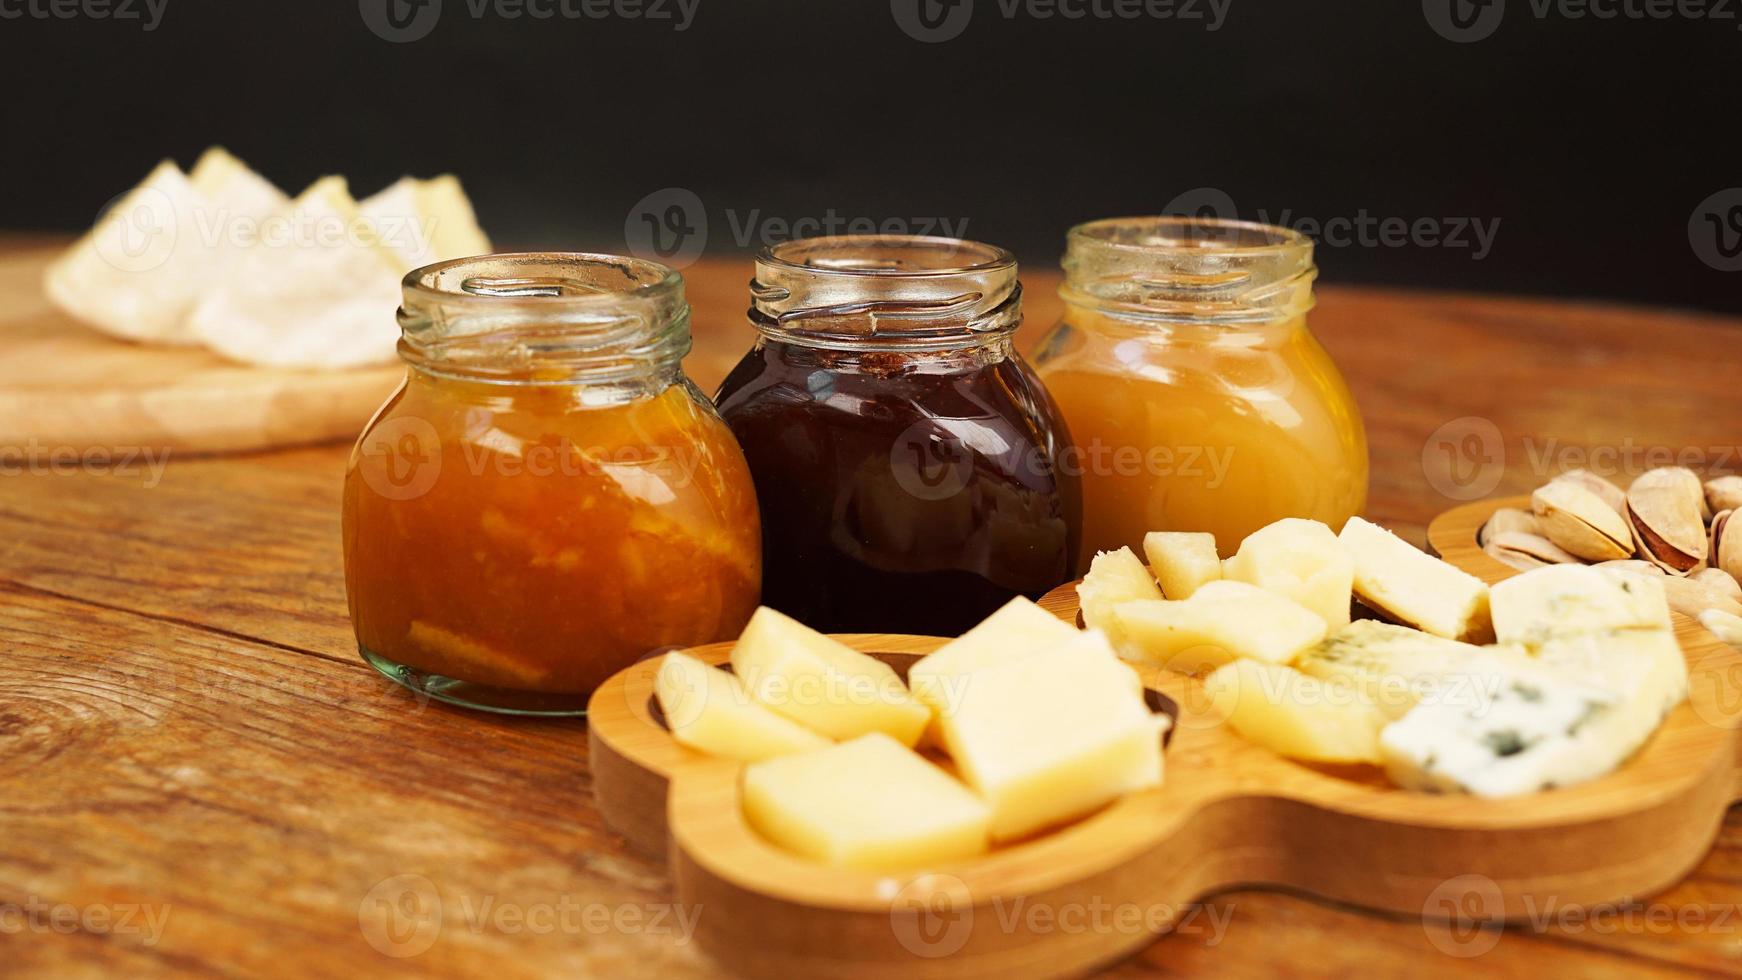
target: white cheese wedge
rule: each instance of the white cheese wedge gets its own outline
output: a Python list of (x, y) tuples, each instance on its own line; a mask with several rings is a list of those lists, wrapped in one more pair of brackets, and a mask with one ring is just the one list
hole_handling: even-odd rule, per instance
[(313, 184), (286, 209), (263, 223), (262, 241), (248, 249), (220, 283), (198, 305), (187, 321), (193, 333), (217, 353), (243, 363), (299, 368), (342, 368), (393, 360), (399, 334), (395, 314), (399, 301), (399, 263), (380, 245), (352, 199), (342, 178), (326, 177)]
[(1144, 548), (1151, 572), (1161, 587), (1163, 597), (1172, 600), (1182, 600), (1188, 598), (1203, 585), (1222, 578), (1222, 563), (1218, 556), (1215, 536), (1207, 532), (1151, 532), (1144, 537)]
[(1145, 662), (1157, 663), (1179, 672), (1196, 673), (1243, 657), (1284, 664), (1326, 637), (1325, 619), (1289, 599), (1246, 583), (1222, 580), (1205, 584), (1186, 601), (1143, 600), (1121, 603), (1114, 611), (1116, 627), (1130, 649), (1138, 652)]
[(1284, 756), (1308, 761), (1334, 763), (1380, 763), (1379, 734), (1388, 721), (1385, 714), (1353, 688), (1328, 683), (1286, 666), (1244, 659), (1224, 665), (1205, 678), (1205, 691), (1231, 727), (1243, 737)]
[(775, 712), (832, 739), (844, 740), (875, 731), (886, 733), (905, 746), (914, 746), (932, 718), (931, 709), (913, 697), (894, 670), (882, 661), (855, 650), (765, 606), (757, 610), (739, 638), (730, 658), (733, 669), (753, 698)]
[(665, 654), (655, 676), (655, 695), (673, 738), (682, 744), (711, 755), (751, 762), (830, 746), (829, 740), (753, 701), (739, 680), (733, 675), (678, 651)]
[(1385, 529), (1357, 517), (1349, 520), (1338, 538), (1355, 564), (1354, 592), (1368, 605), (1395, 620), (1449, 639), (1486, 641), (1492, 634), (1489, 612), (1489, 589), (1481, 580), (1415, 548)]
[[(952, 712), (969, 675), (981, 669), (1052, 651), (1074, 642), (1080, 632), (1024, 597), (1017, 597), (963, 635), (914, 663), (908, 670), (907, 681), (912, 694), (939, 716)], [(939, 741), (941, 735), (934, 716), (932, 732), (933, 741)]]
[(1502, 652), (1440, 637), (1411, 628), (1364, 619), (1350, 624), (1301, 654), (1295, 661), (1296, 668), (1330, 685), (1353, 691), (1362, 699), (1377, 706), (1388, 718), (1399, 718), (1436, 689), (1439, 679), (1468, 668), (1478, 657), (1504, 655), (1522, 662), (1523, 651)]
[(457, 177), (450, 174), (427, 180), (406, 177), (363, 201), (360, 206), (361, 213), (370, 222), (382, 244), (396, 256), (403, 272), (438, 261), (488, 253), (492, 250), (489, 240), (477, 222), (474, 210)]
[(1318, 521), (1286, 517), (1254, 532), (1243, 541), (1236, 554), (1224, 563), (1223, 577), (1255, 585), (1288, 598), (1320, 615), (1332, 632), (1349, 624), (1355, 565), (1330, 527)]
[(964, 779), (992, 808), (991, 835), (994, 841), (1012, 840), (1083, 816), (1130, 792), (1158, 785), (1162, 782), (1161, 734), (1168, 723), (1167, 715), (1152, 714), (1131, 683), (1132, 668), (1120, 661), (1100, 633), (1086, 632), (1061, 649), (973, 672), (963, 687), (955, 711), (939, 720), (952, 755)]
[(1532, 570), (1499, 582), (1490, 591), (1493, 624), (1498, 641), (1535, 647), (1552, 637), (1572, 633), (1634, 628), (1668, 630), (1671, 625), (1669, 604), (1658, 576), (1565, 563)]
[(874, 732), (821, 750), (752, 763), (743, 770), (742, 793), (745, 816), (754, 830), (779, 847), (830, 866), (874, 871), (899, 870), (975, 856), (988, 850), (989, 811), (987, 805), (950, 775), (886, 735)]
[(142, 182), (112, 205), (91, 230), (49, 266), (44, 275), (44, 290), (55, 304), (76, 319), (112, 335), (129, 340), (183, 344), (195, 341), (183, 328), (183, 318), (208, 284), (206, 253), (198, 234), (201, 217), (208, 209), (203, 198), (174, 162), (162, 161)]
[(1545, 640), (1535, 651), (1535, 662), (1576, 682), (1609, 690), (1627, 717), (1630, 734), (1623, 737), (1638, 746), (1660, 725), (1665, 716), (1688, 696), (1689, 680), (1686, 658), (1672, 632), (1666, 628), (1617, 629), (1565, 634)]
[(213, 209), (209, 222), (203, 222), (200, 231), (202, 242), (220, 247), (247, 247), (259, 222), (284, 209), (290, 202), (288, 197), (278, 188), (221, 147), (213, 146), (203, 153), (190, 173), (190, 182)]
[(1539, 667), (1485, 659), (1443, 682), (1439, 691), (1383, 730), (1379, 739), (1387, 775), (1404, 788), (1461, 792), (1490, 797), (1512, 796), (1582, 782), (1612, 771), (1637, 748), (1612, 692), (1573, 682), (1563, 675)]
[(1080, 608), (1085, 626), (1103, 632), (1121, 655), (1131, 659), (1141, 659), (1139, 652), (1133, 649), (1121, 631), (1113, 611), (1123, 603), (1145, 599), (1160, 600), (1162, 593), (1155, 579), (1127, 546), (1114, 551), (1098, 553), (1092, 560), (1089, 572), (1077, 588)]

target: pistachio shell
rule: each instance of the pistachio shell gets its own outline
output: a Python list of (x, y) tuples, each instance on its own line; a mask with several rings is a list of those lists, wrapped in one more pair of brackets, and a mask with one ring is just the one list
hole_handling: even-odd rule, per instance
[(1579, 563), (1580, 559), (1543, 536), (1514, 531), (1500, 533), (1493, 536), (1485, 550), (1491, 556), (1515, 568), (1527, 569), (1553, 564)]
[(1704, 493), (1696, 475), (1684, 468), (1666, 467), (1645, 472), (1633, 482), (1627, 493), (1628, 522), (1639, 557), (1649, 560), (1673, 575), (1686, 575), (1704, 566), (1709, 549), (1709, 541), (1701, 511), (1704, 506)]
[(1716, 514), (1711, 525), (1710, 548), (1710, 561), (1713, 569), (1721, 570), (1742, 583), (1742, 522), (1735, 520), (1733, 511), (1726, 510)]
[(1701, 582), (1689, 579), (1670, 576), (1664, 580), (1666, 598), (1672, 610), (1697, 618), (1703, 613), (1713, 609), (1742, 616), (1742, 602)]
[(1625, 515), (1626, 505), (1626, 494), (1618, 485), (1585, 469), (1574, 469), (1557, 476), (1553, 482), (1565, 481), (1581, 487), (1595, 494), (1607, 504), (1618, 514)]
[(1594, 567), (1632, 572), (1638, 574), (1665, 575), (1664, 569), (1648, 561), (1633, 559), (1601, 562)]
[(1703, 585), (1720, 594), (1729, 596), (1742, 603), (1742, 583), (1728, 573), (1718, 568), (1709, 567), (1701, 570), (1688, 578), (1690, 581)]
[(1542, 530), (1539, 522), (1534, 514), (1517, 508), (1498, 508), (1478, 533), (1478, 544), (1485, 547), (1497, 533), (1515, 532), (1540, 535)]
[(1725, 642), (1738, 649), (1742, 649), (1742, 616), (1737, 615), (1720, 610), (1715, 609), (1705, 611), (1698, 616), (1699, 621), (1711, 632)]
[(1542, 526), (1544, 536), (1573, 555), (1591, 561), (1621, 560), (1632, 556), (1634, 549), (1627, 521), (1594, 492), (1573, 481), (1556, 480), (1538, 489), (1532, 496), (1533, 509)]
[(1730, 475), (1707, 481), (1704, 486), (1705, 497), (1709, 508), (1714, 514), (1724, 511), (1742, 509), (1742, 476)]

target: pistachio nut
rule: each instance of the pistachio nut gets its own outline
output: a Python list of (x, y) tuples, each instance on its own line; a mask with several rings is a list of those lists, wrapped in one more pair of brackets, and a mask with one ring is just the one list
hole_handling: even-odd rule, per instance
[(1728, 573), (1718, 568), (1709, 567), (1700, 570), (1689, 577), (1689, 581), (1703, 585), (1720, 594), (1726, 595), (1742, 603), (1742, 583)]
[(1704, 566), (1709, 549), (1709, 539), (1702, 513), (1705, 503), (1703, 489), (1696, 475), (1684, 468), (1666, 467), (1646, 472), (1633, 481), (1627, 492), (1627, 516), (1632, 537), (1639, 556), (1658, 565), (1671, 574), (1685, 576)]
[(1513, 568), (1527, 570), (1553, 564), (1579, 563), (1579, 558), (1563, 549), (1547, 538), (1539, 535), (1515, 531), (1496, 533), (1483, 550), (1492, 557)]
[(1626, 494), (1621, 488), (1609, 480), (1584, 469), (1574, 469), (1557, 476), (1553, 482), (1565, 481), (1581, 487), (1595, 494), (1607, 504), (1618, 514), (1625, 515), (1626, 505)]
[(1591, 561), (1625, 560), (1635, 553), (1627, 521), (1597, 494), (1579, 483), (1567, 480), (1556, 480), (1538, 489), (1532, 496), (1533, 511), (1541, 524), (1543, 536), (1577, 557)]
[(1738, 649), (1742, 649), (1742, 617), (1713, 608), (1702, 613), (1697, 617), (1702, 625), (1725, 642)]
[(1710, 538), (1710, 564), (1713, 569), (1720, 570), (1742, 583), (1742, 522), (1734, 519), (1734, 510), (1724, 510), (1715, 515), (1711, 525)]
[(1742, 509), (1742, 476), (1731, 475), (1713, 479), (1706, 482), (1704, 486), (1705, 497), (1709, 508), (1714, 514), (1728, 510)]
[(1534, 514), (1520, 508), (1498, 508), (1478, 532), (1478, 545), (1485, 547), (1494, 536), (1501, 533), (1514, 532), (1541, 535), (1542, 531), (1539, 521)]
[(1671, 609), (1682, 614), (1697, 618), (1708, 610), (1717, 610), (1742, 616), (1742, 602), (1701, 582), (1690, 579), (1671, 576), (1664, 579), (1665, 594)]

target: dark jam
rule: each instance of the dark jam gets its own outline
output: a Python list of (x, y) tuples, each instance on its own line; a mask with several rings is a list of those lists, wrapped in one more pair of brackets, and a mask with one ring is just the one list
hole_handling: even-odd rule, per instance
[(1034, 598), (1075, 577), (1081, 507), (1078, 478), (1058, 465), (1070, 442), (1061, 417), (1037, 379), (1004, 341), (962, 351), (885, 353), (826, 350), (765, 339), (744, 358), (724, 383), (715, 400), (748, 459), (764, 519), (764, 602), (822, 631), (959, 635), (1018, 594)]

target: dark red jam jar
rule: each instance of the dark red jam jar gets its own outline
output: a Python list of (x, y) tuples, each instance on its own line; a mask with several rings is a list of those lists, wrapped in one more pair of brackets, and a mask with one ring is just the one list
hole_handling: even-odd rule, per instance
[(1061, 415), (1011, 339), (1022, 319), (1017, 264), (1011, 253), (985, 244), (935, 237), (841, 236), (790, 241), (764, 250), (757, 259), (749, 316), (759, 340), (725, 381), (715, 400), (748, 459), (763, 515), (764, 602), (823, 631), (958, 635), (1016, 595), (1035, 597), (1075, 577), (1081, 518), (1079, 477), (1061, 464), (1071, 444)]

